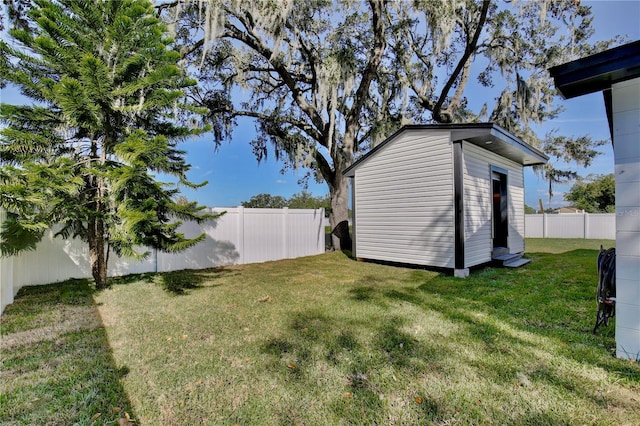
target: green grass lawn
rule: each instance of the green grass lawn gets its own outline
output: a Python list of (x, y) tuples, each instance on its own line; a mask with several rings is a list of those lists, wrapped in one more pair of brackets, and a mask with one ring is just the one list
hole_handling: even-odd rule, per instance
[(124, 423), (125, 413), (137, 424), (159, 425), (234, 424), (246, 425), (433, 424), (639, 424), (640, 415), (640, 363), (615, 359), (614, 324), (591, 335), (595, 314), (596, 258), (598, 245), (613, 246), (613, 241), (575, 240), (527, 240), (527, 252), (533, 262), (520, 269), (482, 268), (463, 280), (428, 271), (356, 262), (339, 253), (269, 263), (121, 278), (108, 290), (95, 293), (85, 281), (23, 289), (1, 318), (2, 332), (0, 419), (1, 424), (115, 424)]

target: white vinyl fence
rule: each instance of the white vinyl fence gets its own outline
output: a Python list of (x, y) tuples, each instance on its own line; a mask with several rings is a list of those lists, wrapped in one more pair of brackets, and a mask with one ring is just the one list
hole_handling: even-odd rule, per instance
[[(253, 263), (319, 254), (325, 252), (324, 210), (282, 209), (251, 209), (238, 207), (234, 208), (211, 208), (212, 213), (227, 212), (217, 219), (200, 224), (192, 222), (184, 223), (179, 230), (187, 237), (194, 237), (204, 232), (206, 236), (204, 241), (192, 248), (177, 254), (169, 254), (150, 249), (150, 255), (143, 261), (119, 258), (112, 253), (109, 262), (109, 277), (148, 272), (162, 272), (186, 269), (200, 269), (235, 264)], [(23, 286), (51, 283), (74, 278), (91, 278), (87, 245), (78, 240), (65, 240), (53, 237), (53, 231), (49, 231), (35, 250), (13, 257), (0, 257), (0, 285), (1, 313)], [(6, 219), (5, 212), (0, 209), (0, 224)]]
[(600, 214), (576, 213), (568, 214), (529, 214), (525, 215), (525, 237), (534, 238), (574, 238), (597, 239), (616, 239), (616, 217), (615, 213)]

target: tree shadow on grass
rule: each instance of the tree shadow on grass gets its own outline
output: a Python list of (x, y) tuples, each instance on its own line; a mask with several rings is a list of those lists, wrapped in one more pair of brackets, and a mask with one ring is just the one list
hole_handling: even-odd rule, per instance
[(198, 288), (207, 279), (202, 275), (190, 270), (183, 270), (181, 271), (175, 271), (158, 274), (157, 281), (164, 290), (175, 295), (185, 295), (191, 290)]
[[(328, 314), (320, 310), (291, 313), (286, 333), (266, 339), (262, 344), (261, 351), (272, 358), (270, 369), (272, 374), (284, 376), (284, 382), (291, 385), (293, 393), (300, 392), (293, 389), (312, 389), (318, 385), (318, 381), (329, 380), (320, 373), (327, 366), (344, 374), (338, 379), (342, 387), (342, 394), (338, 394), (328, 405), (336, 417), (347, 424), (384, 424), (388, 422), (387, 404), (384, 400), (384, 382), (390, 379), (391, 371), (399, 375), (412, 372), (417, 375), (437, 369), (440, 362), (449, 355), (447, 351), (417, 340), (404, 329), (408, 324), (406, 319), (395, 315), (387, 315), (356, 319), (340, 313)], [(431, 415), (424, 421), (436, 421), (443, 412), (432, 404)]]
[(201, 288), (206, 284), (207, 287), (214, 287), (222, 284), (216, 284), (216, 281), (220, 280), (225, 277), (233, 276), (238, 274), (238, 272), (222, 267), (199, 270), (186, 270), (166, 272), (156, 275), (156, 282), (166, 291), (176, 295), (184, 295), (189, 294), (191, 290)]
[(108, 285), (125, 285), (132, 284), (140, 282), (152, 283), (158, 274), (154, 272), (146, 272), (148, 273), (135, 274), (131, 274), (122, 276), (112, 277), (108, 278)]
[[(427, 309), (437, 310), (451, 320), (465, 325), (471, 338), (482, 345), (486, 353), (498, 354), (497, 357), (478, 358), (474, 363), (485, 375), (489, 374), (494, 381), (508, 383), (519, 372), (524, 372), (531, 378), (601, 405), (603, 396), (595, 391), (598, 387), (597, 382), (585, 385), (585, 378), (566, 371), (536, 353), (547, 352), (553, 357), (606, 371), (614, 382), (620, 380), (640, 385), (640, 369), (637, 364), (618, 359), (613, 356), (615, 345), (613, 324), (595, 336), (591, 332), (596, 310), (595, 295), (597, 276), (595, 265), (598, 250), (578, 249), (559, 254), (531, 253), (534, 263), (524, 268), (513, 270), (488, 267), (480, 269), (464, 280), (448, 277), (439, 277), (415, 287), (386, 292), (388, 297), (409, 302)], [(500, 365), (500, 359), (509, 360), (512, 355), (529, 363), (505, 368), (506, 363)], [(548, 342), (549, 347), (541, 348), (539, 341)]]
[(223, 267), (212, 268), (197, 270), (184, 270), (164, 272), (158, 273), (154, 272), (138, 274), (132, 274), (124, 276), (109, 278), (109, 285), (126, 285), (140, 282), (151, 283), (156, 283), (166, 291), (175, 295), (187, 295), (192, 290), (204, 287), (211, 287), (216, 286), (215, 282), (225, 277), (237, 275), (239, 272)]
[(132, 419), (136, 419), (130, 400), (120, 381), (128, 372), (128, 367), (116, 365), (107, 335), (93, 299), (94, 290), (90, 280), (71, 280), (61, 283), (43, 286), (23, 287), (12, 304), (8, 306), (0, 319), (2, 326), (2, 338), (0, 360), (3, 366), (0, 376), (3, 386), (3, 395), (0, 407), (0, 423), (23, 424), (115, 424), (127, 415)]
[[(598, 251), (579, 249), (560, 254), (532, 253), (533, 264), (516, 270), (488, 267), (476, 269), (467, 280), (442, 275), (435, 277), (427, 276), (417, 272), (405, 280), (385, 283), (363, 280), (348, 291), (349, 297), (356, 303), (374, 304), (386, 310), (394, 310), (398, 303), (408, 303), (426, 312), (437, 312), (446, 320), (456, 325), (459, 334), (467, 339), (475, 354), (463, 364), (478, 375), (501, 387), (518, 385), (522, 380), (541, 383), (600, 406), (604, 403), (598, 382), (574, 373), (569, 366), (576, 363), (607, 372), (611, 383), (621, 380), (635, 387), (640, 383), (640, 370), (636, 364), (616, 359), (611, 355), (615, 345), (612, 326), (595, 336), (590, 332), (596, 308), (594, 293), (597, 282), (595, 263)], [(396, 368), (406, 368), (407, 354), (416, 349), (411, 338), (399, 324), (387, 323), (388, 329), (379, 335), (378, 345), (390, 355), (389, 360)], [(626, 401), (623, 390), (617, 395), (608, 396), (609, 403), (622, 404)], [(431, 403), (428, 412), (442, 414), (442, 410)], [(528, 413), (534, 418), (547, 415), (542, 412)], [(443, 346), (452, 348), (444, 337)], [(404, 351), (395, 351), (402, 344)]]

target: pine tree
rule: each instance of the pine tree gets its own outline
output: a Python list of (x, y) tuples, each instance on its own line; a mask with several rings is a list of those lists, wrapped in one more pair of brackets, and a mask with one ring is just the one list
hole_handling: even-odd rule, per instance
[[(175, 203), (178, 185), (198, 187), (186, 178), (189, 167), (177, 143), (208, 129), (197, 125), (200, 111), (186, 104), (184, 90), (196, 83), (179, 68), (180, 54), (170, 48), (172, 40), (167, 37), (166, 28), (154, 14), (153, 4), (145, 0), (112, 0), (96, 2), (92, 0), (37, 0), (25, 18), (29, 25), (13, 27), (10, 42), (0, 42), (2, 79), (19, 87), (24, 95), (32, 100), (32, 105), (0, 105), (0, 118), (6, 126), (0, 132), (0, 206), (12, 213), (2, 228), (2, 255), (11, 255), (34, 247), (53, 224), (61, 224), (56, 236), (80, 238), (88, 244), (92, 274), (98, 289), (107, 286), (107, 266), (110, 249), (120, 256), (143, 258), (149, 253), (138, 248), (149, 247), (174, 253), (197, 244), (205, 237), (187, 238), (177, 230), (181, 220), (203, 221), (210, 218), (197, 203)], [(175, 183), (161, 183), (158, 176), (169, 176)]]

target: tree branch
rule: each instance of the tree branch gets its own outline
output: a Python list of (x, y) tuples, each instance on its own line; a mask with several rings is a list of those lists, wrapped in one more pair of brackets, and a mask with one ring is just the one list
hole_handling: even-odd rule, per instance
[(192, 46), (187, 49), (181, 49), (180, 53), (183, 59), (185, 58), (200, 48), (204, 45), (204, 39), (201, 39), (191, 45)]
[[(314, 127), (303, 121), (292, 119), (294, 118), (287, 118), (281, 121), (291, 125), (299, 129), (309, 136), (312, 140), (318, 141), (322, 139), (322, 136)], [(256, 118), (267, 121), (272, 121), (272, 116), (270, 115), (248, 110), (234, 110), (232, 114), (234, 116), (242, 116)]]
[[(307, 102), (303, 95), (303, 91), (298, 86), (295, 79), (289, 72), (281, 61), (271, 59), (274, 52), (255, 36), (251, 37), (232, 24), (228, 22), (224, 25), (227, 32), (222, 36), (238, 40), (256, 52), (273, 65), (274, 69), (285, 84), (292, 93), (292, 97), (298, 106), (311, 121), (316, 128), (321, 131), (324, 127), (323, 119), (315, 108)], [(241, 17), (237, 17), (244, 25), (245, 21)], [(251, 28), (248, 24), (246, 28)]]
[(325, 180), (329, 185), (334, 186), (335, 184), (335, 172), (322, 154), (316, 149), (315, 149), (313, 153), (313, 157), (316, 162), (317, 167)]
[(181, 1), (178, 0), (168, 3), (159, 4), (155, 6), (156, 11), (157, 9), (158, 15), (159, 16), (162, 12), (163, 10), (168, 9), (175, 7), (179, 4), (179, 2)]
[(355, 94), (353, 104), (345, 118), (345, 133), (343, 151), (353, 153), (354, 142), (356, 130), (359, 126), (359, 121), (363, 106), (369, 97), (369, 91), (370, 85), (375, 77), (382, 60), (386, 46), (383, 14), (384, 7), (383, 0), (369, 0), (369, 4), (372, 10), (372, 26), (374, 38), (373, 46), (369, 60), (362, 73), (360, 84)]
[(447, 97), (450, 90), (467, 64), (468, 61), (476, 49), (480, 35), (485, 24), (490, 2), (489, 0), (484, 0), (482, 6), (478, 23), (476, 27), (475, 32), (471, 41), (467, 43), (464, 54), (460, 59), (455, 69), (444, 86), (432, 110), (432, 114), (434, 119), (439, 122), (450, 122), (452, 117), (449, 114), (448, 117), (444, 117), (442, 113), (442, 107)]

